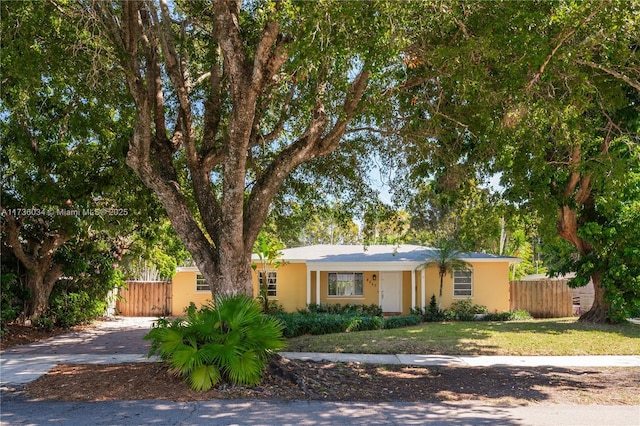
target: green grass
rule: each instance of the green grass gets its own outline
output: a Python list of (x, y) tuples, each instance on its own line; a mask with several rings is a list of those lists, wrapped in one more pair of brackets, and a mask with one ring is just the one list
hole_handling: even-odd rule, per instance
[(383, 354), (429, 354), (452, 355), (640, 355), (640, 325), (626, 323), (617, 325), (580, 323), (572, 318), (505, 322), (470, 322), (426, 323), (416, 326), (399, 329), (367, 331), (316, 336), (302, 336), (290, 339), (286, 350), (298, 352), (327, 352)]

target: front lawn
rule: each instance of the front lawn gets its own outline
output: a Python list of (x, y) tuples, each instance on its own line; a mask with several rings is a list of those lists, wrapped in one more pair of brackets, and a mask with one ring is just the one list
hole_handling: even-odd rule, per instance
[(640, 355), (640, 325), (627, 323), (615, 325), (590, 324), (580, 323), (573, 318), (499, 322), (464, 322), (426, 323), (408, 328), (342, 333), (314, 336), (307, 335), (289, 339), (286, 351), (305, 352), (323, 352), (385, 354), (430, 354), (453, 355)]

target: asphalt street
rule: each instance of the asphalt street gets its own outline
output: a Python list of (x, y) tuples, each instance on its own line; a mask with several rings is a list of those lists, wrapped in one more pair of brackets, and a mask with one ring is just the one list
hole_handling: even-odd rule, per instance
[(535, 405), (516, 407), (490, 406), (471, 401), (451, 403), (409, 403), (403, 402), (374, 404), (364, 403), (308, 401), (284, 402), (240, 401), (173, 402), (163, 401), (128, 401), (80, 403), (76, 402), (28, 402), (18, 395), (10, 395), (2, 398), (2, 425), (220, 425), (460, 425), (547, 425), (551, 426), (570, 425), (640, 425), (640, 406), (597, 406)]

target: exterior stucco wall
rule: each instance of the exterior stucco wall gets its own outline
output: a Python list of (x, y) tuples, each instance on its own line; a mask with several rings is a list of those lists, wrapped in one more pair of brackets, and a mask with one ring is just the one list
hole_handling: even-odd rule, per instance
[(473, 303), (486, 306), (490, 312), (499, 311), (497, 312), (508, 311), (510, 307), (510, 302), (509, 297), (510, 293), (509, 284), (509, 264), (505, 262), (503, 263), (477, 263), (474, 267), (473, 290)]
[[(299, 308), (306, 308), (306, 264), (300, 263), (287, 263), (274, 270), (277, 272), (276, 296), (268, 298), (275, 301), (280, 305), (288, 312), (294, 312)], [(254, 292), (257, 297), (259, 284), (258, 275), (262, 268), (258, 266), (257, 270), (252, 272), (254, 287)]]
[(211, 291), (196, 291), (196, 280), (197, 272), (193, 271), (181, 271), (176, 273), (172, 280), (172, 298), (171, 315), (178, 316), (183, 315), (185, 307), (188, 307), (191, 302), (193, 302), (199, 307), (208, 304), (212, 297)]
[[(490, 312), (496, 311), (500, 312), (509, 310), (509, 273), (508, 269), (509, 265), (507, 262), (478, 262), (472, 264), (473, 275), (472, 276), (472, 297), (453, 297), (453, 281), (451, 275), (447, 274), (444, 278), (443, 285), (442, 309), (449, 308), (454, 301), (470, 299), (473, 303), (486, 306)], [(435, 293), (437, 301), (439, 292), (439, 277), (437, 269), (433, 267), (426, 268), (426, 305), (428, 306), (431, 296)]]

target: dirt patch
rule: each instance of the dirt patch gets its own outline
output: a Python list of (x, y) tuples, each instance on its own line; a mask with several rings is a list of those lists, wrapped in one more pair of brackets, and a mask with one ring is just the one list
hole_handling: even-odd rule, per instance
[(14, 346), (23, 345), (46, 339), (52, 337), (63, 334), (66, 334), (75, 331), (79, 331), (95, 327), (92, 325), (84, 325), (71, 328), (55, 328), (51, 330), (41, 329), (30, 326), (26, 326), (14, 324), (7, 324), (0, 338), (0, 349), (3, 350)]
[(231, 386), (223, 384), (206, 392), (193, 392), (181, 379), (170, 374), (167, 367), (159, 363), (141, 363), (102, 365), (61, 365), (24, 388), (25, 396), (38, 400), (90, 401), (155, 399), (177, 401), (224, 399), (314, 400), (377, 402), (394, 401), (432, 401), (478, 400), (501, 405), (523, 405), (540, 402), (573, 404), (640, 405), (640, 368), (600, 368), (578, 369), (544, 368), (414, 367), (373, 365), (369, 364), (298, 361), (280, 358), (271, 362), (261, 384), (254, 387)]

